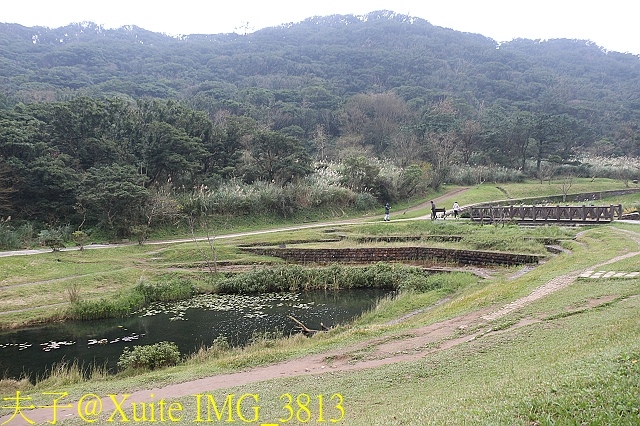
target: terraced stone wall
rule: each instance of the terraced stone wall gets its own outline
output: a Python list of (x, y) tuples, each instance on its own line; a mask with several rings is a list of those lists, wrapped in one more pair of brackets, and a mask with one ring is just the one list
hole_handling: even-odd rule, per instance
[(331, 248), (318, 249), (296, 248), (271, 248), (253, 247), (241, 249), (259, 255), (278, 257), (291, 262), (306, 264), (311, 263), (320, 264), (343, 263), (373, 263), (382, 261), (409, 262), (417, 262), (422, 261), (461, 265), (473, 265), (477, 266), (490, 265), (507, 265), (538, 264), (540, 256), (532, 255), (470, 250), (463, 250), (442, 248), (420, 247)]

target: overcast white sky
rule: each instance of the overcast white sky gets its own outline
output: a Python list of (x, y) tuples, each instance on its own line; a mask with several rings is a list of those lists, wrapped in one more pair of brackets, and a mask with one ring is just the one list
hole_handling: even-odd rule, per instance
[(126, 25), (135, 25), (149, 30), (173, 35), (192, 34), (242, 33), (244, 25), (253, 30), (303, 20), (309, 17), (337, 14), (361, 14), (384, 9), (425, 19), (435, 25), (451, 28), (460, 31), (478, 33), (499, 41), (508, 41), (514, 38), (542, 39), (565, 38), (590, 40), (609, 50), (640, 54), (640, 3), (636, 0), (437, 0), (184, 0), (3, 0), (0, 9), (0, 22), (17, 23), (27, 26), (45, 26), (54, 28), (74, 22), (92, 21), (111, 29)]

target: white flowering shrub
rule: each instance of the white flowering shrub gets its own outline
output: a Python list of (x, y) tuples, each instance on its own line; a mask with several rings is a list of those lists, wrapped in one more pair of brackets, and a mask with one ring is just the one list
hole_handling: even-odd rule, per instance
[(640, 158), (627, 156), (615, 157), (585, 156), (579, 159), (581, 163), (587, 167), (592, 177), (603, 177), (623, 180), (624, 181), (631, 181), (640, 179)]
[(307, 209), (333, 209), (340, 210), (350, 208), (361, 210), (368, 210), (380, 203), (380, 200), (393, 201), (413, 194), (418, 186), (415, 169), (413, 175), (387, 161), (383, 161), (373, 158), (367, 160), (378, 172), (372, 183), (373, 187), (367, 187), (357, 190), (348, 188), (344, 184), (343, 164), (329, 162), (317, 163), (313, 174), (297, 181), (283, 186), (270, 182), (259, 181), (249, 184), (234, 179), (223, 182), (217, 188), (200, 187), (189, 194), (182, 195), (179, 203), (181, 211), (189, 216), (218, 214), (235, 215), (254, 215), (273, 214), (285, 217)]
[(521, 171), (506, 168), (506, 167), (494, 165), (490, 166), (472, 166), (468, 165), (466, 166), (450, 167), (448, 183), (459, 185), (478, 185), (485, 182), (501, 183), (514, 182), (522, 182), (525, 177)]
[(274, 214), (286, 217), (291, 215), (298, 211), (310, 208), (349, 208), (358, 207), (356, 193), (337, 184), (337, 176), (332, 177), (331, 172), (325, 169), (320, 173), (312, 175), (297, 182), (287, 184), (283, 186), (273, 183), (260, 181), (249, 184), (234, 180), (227, 181), (215, 189), (201, 188), (190, 194), (182, 196), (180, 205), (184, 213), (191, 215), (228, 214), (233, 215), (251, 215)]

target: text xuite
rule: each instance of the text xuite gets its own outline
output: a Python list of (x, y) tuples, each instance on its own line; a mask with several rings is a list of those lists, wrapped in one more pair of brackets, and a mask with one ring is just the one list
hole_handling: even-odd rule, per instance
[(150, 401), (134, 401), (131, 394), (109, 394), (103, 397), (91, 393), (85, 394), (78, 400), (72, 403), (65, 401), (69, 399), (67, 392), (43, 392), (39, 394), (48, 400), (42, 405), (36, 405), (30, 395), (25, 396), (17, 390), (15, 396), (3, 398), (3, 414), (9, 416), (0, 426), (9, 424), (20, 419), (30, 424), (37, 423), (29, 417), (30, 410), (39, 409), (50, 410), (50, 417), (45, 421), (49, 424), (57, 424), (61, 415), (76, 415), (87, 423), (101, 422), (118, 423), (139, 423), (186, 422), (193, 423), (236, 422), (275, 426), (292, 422), (300, 423), (321, 422), (334, 423), (342, 421), (345, 415), (344, 398), (339, 392), (329, 396), (285, 393), (280, 395), (278, 403), (280, 409), (276, 419), (270, 419), (266, 423), (261, 417), (261, 402), (259, 394), (253, 393), (216, 395), (210, 394), (194, 394), (191, 401), (168, 401), (164, 398), (156, 400), (154, 394), (149, 395)]

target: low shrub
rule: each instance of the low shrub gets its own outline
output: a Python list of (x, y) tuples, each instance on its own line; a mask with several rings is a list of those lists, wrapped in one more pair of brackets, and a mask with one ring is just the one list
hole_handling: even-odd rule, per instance
[(179, 349), (175, 343), (164, 341), (155, 344), (135, 346), (134, 348), (125, 347), (116, 365), (123, 370), (130, 369), (147, 369), (152, 370), (164, 367), (176, 365), (180, 361), (181, 355)]
[(355, 200), (354, 204), (356, 209), (361, 210), (366, 210), (370, 209), (379, 204), (379, 203), (373, 195), (369, 193), (359, 193), (355, 195)]
[(72, 232), (71, 236), (73, 240), (82, 252), (84, 249), (84, 247), (89, 240), (89, 234), (83, 231), (79, 230)]
[(71, 230), (70, 224), (65, 226), (59, 226), (54, 228), (41, 230), (38, 236), (41, 244), (46, 246), (50, 248), (54, 251), (59, 251), (60, 249), (65, 247), (65, 241), (69, 241), (71, 234), (70, 228)]

